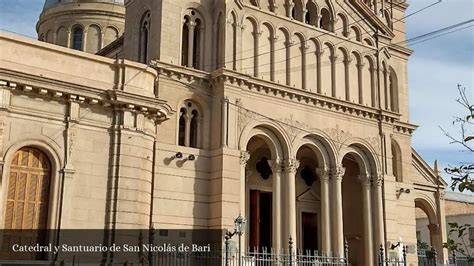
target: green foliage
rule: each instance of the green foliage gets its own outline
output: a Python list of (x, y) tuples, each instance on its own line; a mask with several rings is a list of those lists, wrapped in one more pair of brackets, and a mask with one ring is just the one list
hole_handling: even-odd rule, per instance
[[(446, 243), (443, 243), (443, 247), (447, 249), (451, 252), (455, 252), (462, 255), (463, 257), (467, 257), (470, 262), (473, 258), (469, 251), (469, 248), (465, 239), (469, 240), (469, 230), (470, 224), (459, 225), (458, 223), (448, 223), (450, 229), (448, 235), (448, 239)], [(452, 239), (453, 235), (454, 236), (460, 239), (462, 243), (459, 243)]]

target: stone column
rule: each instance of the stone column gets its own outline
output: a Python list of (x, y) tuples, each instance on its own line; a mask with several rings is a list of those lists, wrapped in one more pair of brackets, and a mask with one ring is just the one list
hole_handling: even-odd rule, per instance
[(332, 55), (330, 58), (331, 64), (331, 96), (336, 98), (337, 97), (336, 92), (336, 77), (337, 79), (336, 70), (337, 57), (336, 55)]
[[(246, 216), (246, 186), (247, 168), (246, 170), (247, 163), (250, 158), (250, 154), (246, 151), (241, 151), (240, 154), (240, 208), (240, 212), (241, 216), (248, 220)], [(242, 236), (240, 249), (244, 252), (246, 245), (246, 236), (248, 231), (250, 230), (246, 230)], [(246, 227), (247, 229), (248, 227), (248, 222)]]
[(364, 104), (363, 95), (363, 77), (362, 73), (364, 65), (364, 63), (359, 63), (357, 64), (358, 74), (358, 98), (359, 104)]
[(282, 215), (281, 214), (281, 208), (282, 210), (281, 201), (281, 180), (282, 164), (281, 160), (278, 159), (269, 161), (268, 162), (272, 170), (273, 192), (272, 208), (273, 222), (272, 226), (273, 246), (274, 250), (278, 253), (281, 249), (282, 245), (281, 230), (282, 232), (281, 219)]
[(288, 213), (286, 217), (287, 221), (286, 223), (287, 229), (286, 231), (288, 235), (285, 236), (285, 243), (287, 242), (287, 238), (291, 237), (294, 242), (294, 250), (296, 250), (298, 241), (297, 242), (296, 225), (296, 173), (299, 166), (299, 161), (293, 158), (285, 161), (284, 169), (286, 174), (286, 187), (287, 185), (286, 202), (285, 207)]
[(350, 74), (349, 67), (352, 60), (350, 59), (350, 54), (348, 59), (344, 59), (343, 64), (344, 62), (345, 80), (345, 97), (346, 101), (350, 101)]
[(306, 59), (307, 52), (305, 51), (307, 51), (309, 47), (307, 44), (303, 43), (302, 44), (301, 48), (302, 60), (302, 77), (301, 75), (302, 81), (302, 89), (304, 90), (308, 90), (307, 81), (307, 68), (306, 64), (307, 58)]
[(332, 229), (333, 235), (332, 241), (333, 245), (333, 253), (335, 253), (335, 256), (344, 257), (344, 246), (343, 223), (342, 188), (342, 179), (345, 173), (345, 168), (340, 165), (335, 168), (331, 170), (332, 185), (333, 195), (332, 205), (333, 215), (333, 219), (332, 223), (333, 227)]
[(365, 263), (364, 265), (368, 266), (372, 266), (374, 262), (373, 251), (372, 229), (371, 200), (371, 182), (370, 175), (366, 174), (358, 176), (360, 182), (362, 186), (362, 204), (363, 214), (364, 234), (363, 238), (364, 244), (364, 251)]
[(375, 238), (376, 240), (375, 247), (379, 248), (382, 243), (385, 248), (384, 232), (383, 209), (383, 197), (382, 193), (383, 193), (382, 189), (383, 179), (383, 174), (379, 174), (373, 177), (374, 184), (373, 182), (375, 197), (375, 204), (374, 208), (375, 214), (375, 222), (376, 220), (375, 229)]
[(438, 224), (430, 224), (426, 227), (428, 227), (430, 234), (430, 243), (432, 247), (436, 250), (438, 257), (441, 253), (439, 252), (443, 250), (439, 248), (442, 246), (442, 243), (440, 243), (440, 232)]
[(329, 183), (329, 173), (328, 169), (324, 168), (317, 168), (316, 170), (317, 174), (320, 178), (321, 188), (321, 215), (320, 213), (321, 219), (321, 239), (322, 249), (321, 249), (324, 254), (329, 254), (331, 251), (331, 238), (330, 234), (331, 230), (330, 225), (330, 216)]
[(185, 116), (185, 146), (188, 147), (190, 146), (190, 130), (192, 117), (193, 115), (189, 113), (186, 113)]
[(321, 94), (322, 92), (322, 87), (321, 82), (322, 78), (321, 69), (321, 57), (323, 53), (324, 52), (318, 51), (317, 52), (317, 59), (316, 57), (317, 64), (316, 69), (317, 67), (317, 74), (316, 72), (317, 78), (317, 93)]
[(193, 67), (193, 60), (194, 42), (194, 36), (196, 24), (195, 22), (189, 22), (188, 25), (188, 58), (187, 67)]
[(292, 55), (291, 52), (291, 46), (295, 45), (294, 44), (294, 42), (291, 38), (291, 36), (289, 37), (290, 39), (285, 43), (286, 49), (286, 84), (287, 86), (291, 86), (291, 61), (290, 59)]
[(227, 147), (227, 138), (228, 130), (227, 132), (228, 127), (227, 123), (229, 122), (227, 121), (228, 115), (228, 111), (227, 113), (228, 107), (228, 102), (229, 102), (228, 98), (224, 98), (222, 101), (221, 111), (222, 113), (222, 122), (221, 127), (222, 125), (221, 132), (221, 147)]

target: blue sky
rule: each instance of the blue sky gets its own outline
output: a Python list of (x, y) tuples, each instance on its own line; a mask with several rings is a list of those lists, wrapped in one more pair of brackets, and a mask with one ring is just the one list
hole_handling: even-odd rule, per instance
[[(461, 151), (462, 147), (449, 144), (449, 141), (438, 127), (441, 126), (456, 135), (457, 129), (452, 124), (453, 117), (457, 115), (464, 115), (464, 111), (455, 101), (458, 96), (457, 87), (458, 82), (468, 88), (468, 95), (474, 103), (474, 27), (412, 46), (414, 53), (410, 59), (408, 71), (409, 79), (410, 113), (411, 122), (420, 126), (413, 136), (413, 146), (424, 158), (429, 164), (433, 165), (434, 160), (439, 159), (442, 167), (451, 164), (456, 164), (462, 161), (474, 161), (467, 153)], [(473, 18), (474, 10), (474, 0), (442, 0), (444, 1), (416, 15), (409, 17), (406, 21), (409, 38)], [(0, 29), (12, 31), (35, 38), (36, 36), (35, 26), (45, 0), (0, 0)], [(410, 6), (407, 13), (411, 13), (437, 1), (435, 0), (409, 0)]]

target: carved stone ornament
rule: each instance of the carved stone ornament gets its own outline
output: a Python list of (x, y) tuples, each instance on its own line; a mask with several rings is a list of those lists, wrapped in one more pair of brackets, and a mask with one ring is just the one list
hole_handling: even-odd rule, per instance
[(240, 165), (245, 166), (246, 166), (247, 163), (250, 158), (250, 153), (246, 151), (241, 151), (240, 156)]
[(236, 104), (238, 111), (238, 132), (241, 133), (242, 133), (242, 131), (249, 122), (253, 120), (257, 116), (255, 112), (250, 111), (243, 107), (242, 101), (239, 97), (237, 100), (236, 98)]
[(296, 159), (289, 159), (285, 161), (285, 163), (284, 168), (286, 172), (296, 172), (300, 165), (300, 162)]
[(371, 184), (371, 178), (370, 174), (366, 173), (364, 174), (362, 174), (358, 175), (358, 179), (360, 183), (364, 186), (370, 186)]
[(272, 170), (273, 173), (281, 173), (283, 168), (283, 165), (281, 160), (279, 159), (275, 159), (277, 160), (269, 160), (267, 161)]
[(70, 163), (72, 154), (75, 146), (76, 138), (77, 134), (77, 130), (75, 129), (69, 129), (68, 132), (68, 142), (69, 140), (68, 147), (68, 154), (69, 156), (68, 163)]
[(339, 165), (332, 169), (331, 169), (330, 173), (332, 178), (336, 180), (342, 180), (343, 177), (345, 173), (346, 169), (346, 168), (341, 165)]
[(339, 152), (345, 144), (347, 140), (351, 138), (352, 136), (350, 133), (340, 129), (338, 125), (337, 124), (335, 128), (327, 129), (325, 131), (330, 137), (331, 139), (335, 144), (338, 149)]
[(366, 137), (368, 138), (364, 138), (367, 140), (377, 153), (381, 152), (380, 143), (380, 137)]
[(295, 119), (293, 115), (289, 115), (291, 116), (288, 118), (280, 119), (278, 120), (282, 122), (281, 124), (285, 129), (289, 136), (291, 141), (293, 142), (299, 134), (305, 131), (307, 131), (308, 127), (308, 125)]
[(322, 167), (320, 168), (316, 168), (316, 173), (318, 177), (322, 180), (326, 180), (325, 181), (329, 180), (330, 175), (330, 171), (326, 167)]

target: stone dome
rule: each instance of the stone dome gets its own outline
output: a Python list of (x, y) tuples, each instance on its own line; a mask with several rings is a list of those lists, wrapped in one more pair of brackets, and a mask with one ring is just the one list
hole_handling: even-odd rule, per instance
[(60, 3), (75, 3), (73, 2), (80, 3), (110, 3), (124, 5), (124, 1), (126, 0), (46, 0), (44, 5), (43, 10), (47, 9), (50, 7)]
[(42, 41), (59, 45), (66, 47), (91, 53), (97, 52), (117, 39), (123, 34), (125, 26), (125, 0), (46, 0), (37, 25), (38, 39)]

